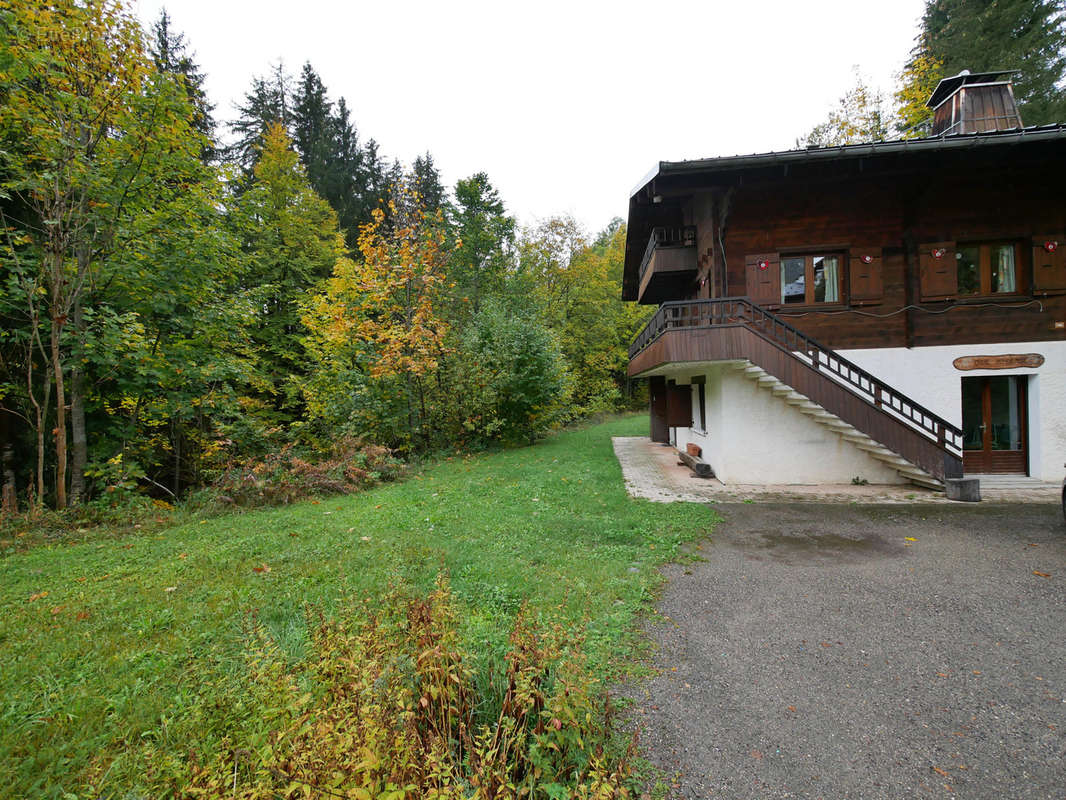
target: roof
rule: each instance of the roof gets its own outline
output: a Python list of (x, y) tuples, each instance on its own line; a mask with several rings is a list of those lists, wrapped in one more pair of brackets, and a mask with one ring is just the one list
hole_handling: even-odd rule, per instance
[(954, 76), (945, 78), (940, 81), (927, 102), (927, 106), (934, 109), (938, 106), (961, 86), (965, 85), (995, 82), (1002, 78), (1017, 74), (1018, 70), (1001, 70), (976, 73), (972, 73), (968, 70), (964, 70)]
[[(782, 175), (789, 175), (791, 167), (830, 168), (840, 165), (857, 165), (861, 169), (865, 159), (886, 157), (896, 164), (900, 160), (917, 165), (934, 166), (941, 161), (941, 154), (955, 153), (967, 161), (973, 156), (975, 163), (1009, 159), (1024, 160), (1027, 153), (1035, 157), (1060, 159), (1066, 140), (1066, 122), (1001, 131), (945, 135), (916, 139), (887, 141), (679, 161), (663, 161), (658, 163), (632, 192), (630, 197), (623, 281), (623, 299), (636, 300), (640, 265), (651, 230), (655, 225), (674, 224), (660, 220), (667, 215), (669, 202), (695, 187), (730, 186), (742, 183), (750, 173), (764, 168), (783, 167)], [(1024, 154), (1016, 149), (1021, 145), (1029, 145)]]
[(1066, 124), (1060, 123), (1001, 131), (950, 135), (913, 139), (900, 139), (858, 144), (811, 148), (670, 162), (660, 161), (631, 193), (631, 197), (635, 196), (657, 178), (695, 172), (710, 174), (778, 164), (805, 163), (837, 159), (860, 158), (884, 154), (930, 152), (973, 148), (1014, 143), (1066, 139)]

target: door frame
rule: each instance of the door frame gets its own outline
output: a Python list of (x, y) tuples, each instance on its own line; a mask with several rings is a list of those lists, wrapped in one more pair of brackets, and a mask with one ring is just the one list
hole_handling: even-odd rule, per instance
[[(1029, 443), (1028, 407), (1029, 397), (1029, 374), (992, 375), (964, 376), (961, 381), (981, 381), (982, 448), (978, 450), (963, 450), (963, 460), (964, 474), (1030, 474), (1029, 459), (1030, 450)], [(991, 426), (991, 382), (993, 378), (1015, 378), (1014, 385), (1018, 394), (1017, 403), (1021, 446), (1019, 450), (995, 450), (991, 448), (992, 435)]]

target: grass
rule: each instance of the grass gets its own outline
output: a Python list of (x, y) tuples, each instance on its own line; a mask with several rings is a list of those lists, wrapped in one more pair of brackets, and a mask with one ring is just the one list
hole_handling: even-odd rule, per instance
[(627, 497), (611, 447), (610, 436), (644, 434), (647, 416), (631, 415), (557, 435), (534, 447), (442, 461), (404, 482), (355, 495), (203, 520), (152, 533), (40, 547), (0, 559), (0, 678), (4, 691), (0, 714), (0, 794), (13, 797), (144, 796), (152, 779), (141, 754), (179, 759), (191, 749), (209, 750), (250, 712), (234, 694), (244, 669), (246, 619), (253, 611), (292, 659), (301, 656), (305, 643), (305, 604), (331, 611), (346, 596), (383, 593), (390, 582), (400, 581), (418, 591), (429, 591), (438, 572), (446, 569), (462, 615), (462, 633), (469, 646), (488, 657), (505, 649), (507, 632), (522, 604), (585, 631), (591, 665), (601, 678), (617, 677), (637, 643), (633, 623), (660, 581), (655, 567), (675, 556), (681, 543), (708, 533), (717, 517), (704, 505), (656, 504)]

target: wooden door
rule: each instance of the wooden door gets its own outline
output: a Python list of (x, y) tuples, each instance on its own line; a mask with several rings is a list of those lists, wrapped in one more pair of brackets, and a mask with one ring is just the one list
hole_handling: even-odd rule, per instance
[(1028, 474), (1026, 395), (1027, 376), (1002, 376), (962, 377), (962, 393), (964, 465), (964, 473), (1001, 473)]
[(669, 442), (669, 428), (667, 424), (667, 403), (666, 380), (663, 376), (651, 376), (649, 380), (650, 408), (650, 437), (652, 441), (663, 443)]

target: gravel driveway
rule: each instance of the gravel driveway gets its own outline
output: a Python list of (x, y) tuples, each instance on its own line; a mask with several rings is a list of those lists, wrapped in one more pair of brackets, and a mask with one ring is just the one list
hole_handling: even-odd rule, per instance
[(1051, 505), (870, 506), (756, 503), (719, 506), (725, 520), (698, 552), (706, 561), (668, 567), (659, 623), (650, 630), (658, 645), (660, 676), (632, 690), (642, 750), (672, 781), (671, 797), (782, 798), (1066, 798), (1066, 530), (1058, 507)]

